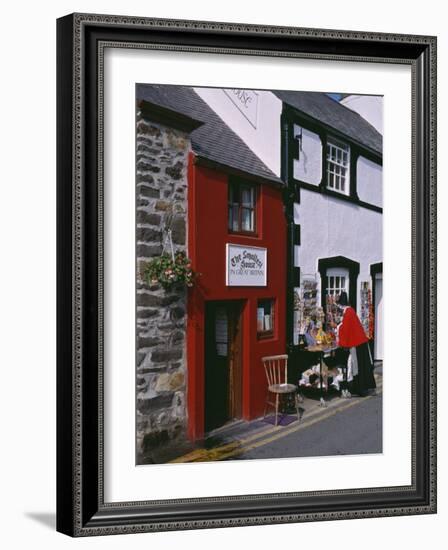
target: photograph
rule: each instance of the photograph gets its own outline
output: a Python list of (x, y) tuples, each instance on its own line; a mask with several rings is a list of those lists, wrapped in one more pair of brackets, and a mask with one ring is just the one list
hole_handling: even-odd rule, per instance
[(301, 27), (232, 23), (74, 12), (58, 19), (57, 204), (58, 237), (57, 530), (73, 537), (384, 517), (436, 513), (436, 163), (436, 37), (429, 35)]
[(443, 151), (447, 150), (448, 40), (446, 10), (440, 1), (403, 5), (384, 0), (362, 6), (358, 1), (276, 2), (99, 0), (39, 2), (5, 3), (2, 33), (2, 145), (2, 337), (2, 546), (7, 550), (168, 550), (270, 550), (283, 543), (320, 550), (387, 550), (395, 540), (407, 550), (438, 549), (448, 526), (448, 429), (448, 400), (443, 397), (443, 316), (448, 307), (443, 281), (448, 268), (448, 198)]
[[(140, 82), (135, 85), (135, 338), (135, 459), (137, 465), (380, 454), (383, 449), (383, 96), (356, 93), (222, 88)], [(312, 476), (313, 462), (305, 463)]]

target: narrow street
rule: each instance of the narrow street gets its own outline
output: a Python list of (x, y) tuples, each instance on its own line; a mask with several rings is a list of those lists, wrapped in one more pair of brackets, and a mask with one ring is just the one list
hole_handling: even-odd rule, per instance
[(377, 388), (375, 392), (363, 398), (357, 397), (343, 398), (336, 394), (329, 394), (326, 407), (321, 407), (316, 395), (306, 397), (301, 407), (301, 420), (297, 422), (297, 416), (290, 414), (283, 416), (278, 426), (274, 426), (273, 415), (250, 422), (239, 421), (215, 430), (206, 440), (204, 446), (175, 459), (171, 462), (197, 462), (223, 460), (232, 460), (323, 456), (382, 453), (382, 377), (380, 373), (376, 373)]
[(365, 398), (352, 398), (337, 406), (329, 406), (325, 409), (321, 409), (314, 417), (311, 412), (300, 424), (280, 433), (266, 436), (244, 447), (242, 453), (232, 458), (244, 459), (285, 458), (307, 456), (326, 456), (374, 453), (381, 452), (382, 448), (381, 426), (382, 406), (382, 394)]

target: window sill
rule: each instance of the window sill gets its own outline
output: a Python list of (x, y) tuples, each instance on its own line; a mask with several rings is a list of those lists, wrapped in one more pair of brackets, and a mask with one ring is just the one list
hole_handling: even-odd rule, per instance
[(335, 189), (334, 189), (330, 187), (325, 187), (325, 192), (328, 192), (326, 193), (334, 195), (336, 196), (349, 197), (349, 193)]
[(300, 187), (300, 188), (322, 194), (331, 197), (336, 198), (379, 213), (383, 213), (383, 208), (370, 203), (367, 203), (359, 199), (358, 195), (354, 196), (348, 194), (344, 194), (326, 187), (322, 183), (318, 185), (314, 184), (310, 184), (306, 182), (299, 180), (294, 180)]
[(228, 230), (228, 234), (231, 235), (256, 238), (258, 237), (258, 234), (256, 232), (246, 231), (236, 231)]
[(274, 333), (273, 331), (269, 331), (267, 332), (258, 332), (257, 335), (257, 339), (260, 340), (273, 340), (274, 338)]

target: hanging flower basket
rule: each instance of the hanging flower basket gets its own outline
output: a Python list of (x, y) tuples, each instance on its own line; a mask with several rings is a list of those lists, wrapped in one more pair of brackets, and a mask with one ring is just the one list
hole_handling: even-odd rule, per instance
[(157, 257), (146, 263), (143, 269), (143, 278), (148, 284), (153, 285), (160, 284), (166, 291), (176, 286), (183, 286), (192, 287), (198, 274), (193, 271), (191, 267), (191, 261), (184, 253), (179, 251), (174, 254), (163, 253), (160, 257)]

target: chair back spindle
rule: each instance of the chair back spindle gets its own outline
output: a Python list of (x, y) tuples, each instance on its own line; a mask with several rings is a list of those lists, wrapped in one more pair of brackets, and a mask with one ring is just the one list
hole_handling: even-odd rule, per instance
[(287, 372), (288, 362), (288, 357), (285, 353), (281, 355), (267, 356), (262, 358), (262, 362), (264, 366), (268, 386), (286, 384), (288, 380)]
[[(268, 356), (262, 357), (262, 363), (264, 367), (268, 387), (265, 408), (265, 417), (267, 412), (267, 407), (271, 406), (275, 408), (275, 426), (278, 426), (278, 418), (281, 401), (280, 398), (283, 395), (293, 394), (297, 414), (297, 418), (300, 422), (300, 414), (298, 402), (298, 397), (296, 393), (297, 389), (296, 385), (288, 383), (288, 357), (285, 353), (280, 355)], [(271, 396), (275, 396), (274, 402)]]

